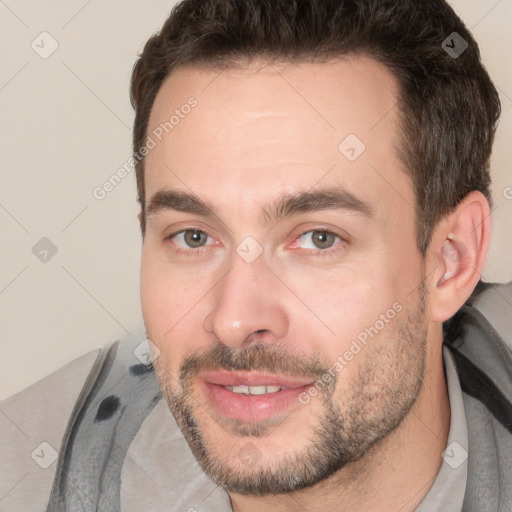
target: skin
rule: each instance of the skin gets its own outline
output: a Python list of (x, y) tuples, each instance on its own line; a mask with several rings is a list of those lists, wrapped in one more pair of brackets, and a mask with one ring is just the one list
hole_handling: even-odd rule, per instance
[[(196, 457), (215, 482), (226, 485), (234, 511), (286, 510), (413, 511), (427, 493), (440, 467), (449, 429), (450, 411), (443, 368), (441, 324), (458, 310), (476, 286), (488, 246), (490, 227), (488, 203), (480, 193), (471, 193), (452, 214), (438, 224), (425, 258), (417, 250), (415, 228), (415, 195), (395, 148), (399, 144), (400, 122), (396, 81), (385, 67), (365, 57), (349, 57), (325, 63), (271, 64), (262, 61), (223, 71), (187, 67), (173, 72), (162, 85), (151, 112), (148, 134), (164, 122), (193, 95), (199, 105), (166, 135), (146, 157), (146, 203), (161, 189), (192, 193), (215, 207), (216, 215), (206, 216), (167, 209), (147, 216), (141, 267), (141, 301), (148, 337), (160, 350), (155, 367), (164, 395)], [(229, 349), (231, 359), (253, 364), (255, 349), (263, 350), (259, 368), (267, 368), (273, 358), (293, 375), (302, 376), (307, 368), (328, 368), (351, 347), (351, 342), (397, 302), (402, 310), (338, 373), (329, 396), (323, 392), (268, 421), (242, 424), (225, 420), (205, 397), (194, 374), (184, 381), (181, 364), (221, 346)], [(330, 440), (352, 448), (352, 459), (314, 484), (280, 493), (245, 491), (234, 483), (273, 472), (284, 480), (297, 465), (286, 462), (310, 453), (329, 410), (334, 413), (340, 431), (366, 432), (373, 442), (340, 437)], [(284, 195), (340, 186), (372, 208), (372, 218), (347, 210), (310, 211), (274, 222), (261, 218), (262, 207)], [(350, 133), (363, 141), (367, 149), (352, 163), (337, 148)], [(248, 235), (255, 239), (264, 252), (249, 264), (235, 250)], [(188, 246), (183, 236), (168, 237), (187, 228), (209, 234), (202, 249)], [(310, 234), (328, 230), (337, 234), (329, 248), (319, 249)], [(206, 453), (200, 453), (184, 420), (187, 413), (199, 430)], [(257, 462), (249, 467), (236, 456), (245, 449), (257, 454)]]

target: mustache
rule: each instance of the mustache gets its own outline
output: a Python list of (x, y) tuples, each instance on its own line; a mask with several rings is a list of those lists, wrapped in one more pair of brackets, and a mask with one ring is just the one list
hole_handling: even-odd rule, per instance
[(218, 342), (203, 353), (195, 354), (185, 357), (180, 367), (179, 378), (180, 384), (184, 387), (201, 372), (222, 370), (233, 371), (243, 371), (258, 370), (276, 374), (310, 379), (316, 381), (329, 371), (330, 365), (320, 360), (317, 356), (292, 354), (281, 346), (256, 343), (243, 349), (234, 349), (222, 342)]

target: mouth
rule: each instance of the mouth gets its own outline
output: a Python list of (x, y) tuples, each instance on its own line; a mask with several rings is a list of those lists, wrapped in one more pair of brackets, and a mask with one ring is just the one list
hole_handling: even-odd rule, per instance
[(243, 422), (255, 422), (265, 420), (299, 405), (299, 395), (313, 385), (312, 380), (296, 379), (291, 377), (251, 372), (234, 372), (221, 371), (202, 373), (199, 377), (199, 384), (207, 400), (220, 415), (229, 418), (237, 419)]

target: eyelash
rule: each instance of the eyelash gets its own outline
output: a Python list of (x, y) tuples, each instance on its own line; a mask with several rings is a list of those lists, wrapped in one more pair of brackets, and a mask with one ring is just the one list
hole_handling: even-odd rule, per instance
[[(325, 229), (309, 229), (304, 231), (294, 238), (294, 242), (309, 233), (324, 233), (333, 235), (341, 241), (338, 245), (344, 245), (347, 243), (347, 239), (335, 232)], [(172, 250), (177, 254), (187, 256), (202, 256), (208, 249), (204, 247), (197, 248), (183, 249), (179, 247), (176, 247)], [(331, 255), (342, 249), (338, 248), (332, 248), (337, 246), (335, 245), (327, 249), (307, 250), (309, 255), (322, 257)], [(208, 233), (202, 230), (193, 228), (186, 228), (173, 233), (165, 237), (164, 241), (170, 241), (177, 235), (191, 231), (196, 231), (204, 234), (210, 236)]]

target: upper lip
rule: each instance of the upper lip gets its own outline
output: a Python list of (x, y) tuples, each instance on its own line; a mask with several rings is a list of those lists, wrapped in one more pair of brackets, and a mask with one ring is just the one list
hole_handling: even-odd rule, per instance
[(272, 385), (277, 386), (291, 388), (301, 387), (312, 383), (312, 380), (300, 379), (289, 376), (279, 375), (267, 373), (248, 371), (250, 372), (242, 371), (237, 372), (225, 371), (210, 371), (208, 372), (202, 372), (198, 377), (207, 383), (225, 386), (238, 386), (242, 385), (251, 386), (268, 386)]

